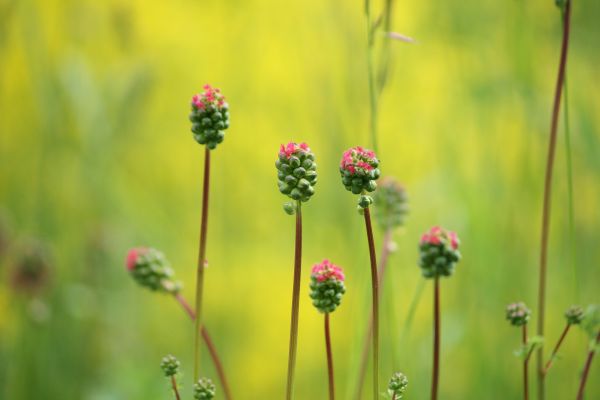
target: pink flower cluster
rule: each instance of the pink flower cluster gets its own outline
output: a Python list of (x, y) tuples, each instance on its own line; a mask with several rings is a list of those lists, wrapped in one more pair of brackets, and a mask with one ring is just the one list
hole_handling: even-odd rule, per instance
[(372, 166), (375, 157), (375, 153), (371, 150), (365, 149), (361, 146), (357, 146), (349, 149), (343, 153), (343, 156), (340, 164), (340, 168), (348, 171), (352, 174), (356, 174), (357, 170), (361, 169), (365, 172), (368, 172), (374, 169), (373, 164)]
[(289, 159), (292, 155), (299, 151), (309, 152), (311, 150), (305, 142), (298, 144), (294, 142), (290, 142), (286, 145), (281, 144), (280, 148), (279, 153), (280, 156), (284, 156)]
[(192, 104), (195, 108), (203, 110), (209, 105), (213, 105), (216, 107), (220, 108), (226, 105), (225, 98), (222, 94), (218, 88), (213, 88), (211, 85), (207, 84), (203, 86), (204, 91), (202, 93), (194, 95), (192, 98)]
[(315, 277), (319, 283), (333, 278), (339, 281), (344, 281), (345, 277), (343, 272), (341, 268), (333, 264), (329, 260), (325, 259), (320, 263), (314, 265), (311, 272), (311, 276)]
[(126, 257), (126, 268), (130, 271), (134, 270), (139, 256), (144, 254), (147, 252), (147, 248), (143, 247), (137, 247), (139, 248), (134, 248), (130, 249)]
[(420, 243), (423, 244), (429, 243), (428, 244), (438, 245), (445, 241), (449, 241), (450, 245), (454, 250), (458, 250), (459, 242), (456, 233), (451, 231), (447, 231), (442, 228), (438, 226), (434, 226), (426, 233), (421, 237)]

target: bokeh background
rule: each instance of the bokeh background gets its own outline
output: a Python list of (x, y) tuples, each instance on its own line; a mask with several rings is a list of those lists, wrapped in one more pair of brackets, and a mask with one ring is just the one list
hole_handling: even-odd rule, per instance
[[(326, 370), (321, 317), (308, 300), (308, 267), (326, 257), (346, 268), (348, 290), (341, 308), (333, 316), (334, 351), (339, 398), (352, 398), (370, 299), (368, 256), (362, 218), (355, 211), (356, 198), (342, 187), (337, 168), (342, 151), (356, 144), (370, 145), (363, 3), (319, 0), (170, 1), (0, 0), (0, 399), (169, 399), (171, 395), (158, 363), (164, 354), (173, 353), (182, 360), (184, 395), (191, 398), (193, 328), (173, 298), (140, 289), (123, 269), (126, 250), (135, 245), (151, 245), (164, 250), (185, 285), (183, 294), (192, 300), (199, 227), (203, 149), (194, 142), (187, 117), (190, 97), (208, 82), (222, 89), (231, 105), (232, 122), (224, 143), (214, 152), (205, 301), (206, 318), (238, 400), (283, 398), (286, 371), (293, 256), (293, 219), (282, 211), (274, 164), (280, 142), (307, 141), (317, 156), (319, 177), (316, 194), (304, 209), (305, 243), (296, 393), (298, 399), (326, 398)], [(459, 232), (464, 258), (453, 277), (442, 283), (443, 323), (441, 389), (443, 399), (518, 399), (521, 395), (520, 361), (512, 354), (519, 346), (519, 331), (503, 320), (506, 303), (523, 299), (535, 311), (544, 165), (561, 32), (560, 14), (553, 1), (465, 1), (455, 2), (396, 2), (392, 28), (417, 40), (415, 44), (392, 42), (391, 78), (381, 98), (379, 150), (383, 173), (403, 181), (410, 195), (411, 212), (404, 229), (396, 232), (397, 251), (390, 260), (383, 302), (381, 384), (397, 369), (410, 376), (409, 399), (428, 399), (431, 363), (432, 287), (428, 282), (409, 331), (404, 326), (409, 303), (422, 278), (416, 263), (419, 234), (437, 223)], [(559, 130), (549, 254), (547, 341), (554, 343), (564, 325), (563, 312), (571, 303), (598, 303), (600, 248), (597, 244), (600, 219), (600, 75), (600, 2), (575, 1), (568, 75), (575, 192), (575, 237), (569, 235), (564, 130)], [(574, 399), (588, 344), (587, 336), (578, 328), (571, 333), (548, 381), (548, 399)], [(591, 371), (587, 399), (600, 398), (599, 361)], [(28, 272), (32, 263), (48, 268), (34, 280)]]

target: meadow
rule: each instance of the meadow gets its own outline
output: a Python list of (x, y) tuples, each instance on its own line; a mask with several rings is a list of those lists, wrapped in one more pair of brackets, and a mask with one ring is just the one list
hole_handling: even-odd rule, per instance
[[(283, 212), (275, 165), (281, 143), (308, 142), (318, 162), (319, 180), (313, 197), (303, 207), (304, 244), (295, 391), (297, 399), (326, 399), (327, 381), (321, 317), (309, 302), (309, 267), (327, 257), (345, 269), (347, 292), (331, 323), (338, 399), (353, 399), (371, 298), (369, 258), (362, 217), (356, 212), (356, 200), (340, 182), (339, 162), (344, 150), (355, 145), (371, 146), (364, 2), (233, 0), (174, 1), (0, 0), (0, 400), (48, 400), (171, 399), (170, 387), (158, 365), (165, 354), (176, 354), (184, 367), (182, 394), (191, 399), (194, 328), (180, 306), (168, 296), (140, 289), (123, 266), (129, 248), (152, 245), (165, 253), (184, 286), (181, 294), (193, 302), (200, 217), (204, 150), (190, 133), (190, 98), (208, 82), (222, 89), (231, 108), (231, 124), (224, 141), (212, 155), (210, 216), (203, 320), (210, 329), (236, 399), (279, 399), (285, 393), (294, 243), (294, 219)], [(378, 146), (381, 173), (401, 181), (408, 193), (410, 212), (403, 227), (395, 232), (396, 251), (390, 256), (381, 301), (380, 385), (399, 369), (410, 378), (406, 399), (428, 399), (431, 376), (432, 281), (427, 281), (410, 327), (406, 323), (410, 302), (423, 280), (418, 264), (420, 238), (433, 224), (448, 227), (460, 235), (462, 258), (451, 278), (443, 281), (440, 399), (521, 399), (520, 360), (512, 353), (520, 347), (520, 333), (505, 321), (505, 306), (522, 300), (532, 308), (532, 330), (535, 325), (544, 171), (562, 28), (560, 14), (553, 1), (395, 2), (392, 29), (415, 39), (414, 43), (390, 41), (390, 77), (380, 99)], [(564, 126), (559, 123), (548, 257), (546, 345), (554, 344), (564, 325), (563, 313), (571, 304), (599, 304), (600, 139), (600, 1), (574, 0), (567, 76), (573, 176), (574, 229), (570, 228)], [(547, 380), (547, 399), (574, 399), (590, 339), (581, 329), (572, 329)], [(27, 255), (42, 253), (46, 272), (33, 283), (15, 276)], [(588, 400), (600, 398), (599, 360), (595, 360), (586, 392)], [(375, 243), (379, 254), (384, 233), (375, 229)], [(207, 353), (202, 353), (208, 374), (215, 377)]]

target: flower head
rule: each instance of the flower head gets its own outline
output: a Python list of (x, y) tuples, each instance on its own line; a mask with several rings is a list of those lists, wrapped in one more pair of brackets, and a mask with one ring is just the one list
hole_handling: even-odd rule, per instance
[(395, 372), (392, 376), (389, 382), (388, 387), (388, 393), (390, 397), (397, 400), (401, 399), (408, 385), (408, 379), (403, 373), (399, 372)]
[(191, 102), (191, 106), (192, 110), (189, 118), (192, 123), (192, 130), (195, 139), (198, 143), (207, 145), (209, 149), (214, 149), (217, 145), (223, 141), (225, 133), (224, 132), (229, 126), (229, 106), (220, 90), (207, 84), (203, 88), (202, 92), (193, 96)]
[(126, 268), (137, 282), (141, 285), (155, 291), (161, 291), (171, 293), (176, 293), (180, 290), (181, 285), (173, 280), (173, 271), (163, 253), (153, 248), (145, 247), (137, 247), (128, 251), (125, 262)]
[(404, 187), (391, 177), (385, 177), (378, 186), (378, 190), (375, 192), (374, 199), (375, 206), (374, 211), (376, 218), (384, 231), (402, 226), (404, 223), (405, 218), (408, 213), (408, 198)]
[(161, 368), (163, 371), (166, 377), (170, 377), (177, 374), (179, 369), (180, 363), (173, 355), (166, 355), (161, 361)]
[(355, 194), (359, 194), (365, 191), (372, 192), (376, 189), (377, 185), (375, 181), (379, 178), (380, 172), (378, 168), (379, 162), (375, 154), (372, 150), (365, 149), (361, 146), (357, 146), (349, 149), (344, 152), (340, 163), (340, 171), (343, 185), (350, 191)]
[(460, 260), (461, 255), (458, 249), (460, 242), (455, 232), (446, 230), (438, 226), (434, 226), (429, 231), (422, 235), (419, 245), (420, 251), (420, 259), (419, 263), (424, 277), (429, 278), (441, 276), (449, 276), (452, 274), (456, 264)]
[(566, 310), (565, 315), (568, 324), (575, 325), (579, 324), (583, 321), (584, 315), (584, 311), (582, 307), (577, 305), (573, 305)]
[(200, 378), (196, 384), (194, 384), (194, 399), (199, 400), (209, 400), (213, 399), (216, 393), (216, 387), (210, 379), (206, 378)]
[[(317, 176), (315, 159), (314, 155), (306, 143), (289, 142), (287, 145), (281, 145), (275, 165), (278, 171), (278, 186), (281, 193), (295, 200), (304, 202), (308, 201), (314, 193), (314, 187), (317, 182)], [(287, 204), (285, 209), (289, 214), (293, 214), (296, 208)]]
[(523, 302), (515, 302), (517, 303), (512, 303), (507, 306), (506, 311), (506, 319), (514, 326), (521, 326), (527, 324), (531, 314), (530, 310), (526, 306)]
[(322, 313), (329, 313), (334, 311), (341, 303), (342, 296), (345, 292), (345, 276), (341, 268), (326, 259), (319, 263), (314, 265), (311, 272), (310, 295), (314, 306)]

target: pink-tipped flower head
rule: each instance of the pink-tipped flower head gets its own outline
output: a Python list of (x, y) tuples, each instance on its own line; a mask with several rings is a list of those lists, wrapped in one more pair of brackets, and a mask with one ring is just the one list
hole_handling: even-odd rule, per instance
[(203, 88), (202, 92), (193, 96), (191, 102), (191, 109), (190, 120), (192, 123), (192, 130), (195, 139), (198, 143), (207, 145), (210, 150), (214, 149), (217, 145), (223, 141), (225, 133), (224, 132), (229, 126), (229, 106), (220, 90), (207, 84)]
[(159, 291), (171, 293), (175, 293), (180, 290), (181, 285), (173, 280), (173, 271), (163, 253), (153, 248), (145, 247), (137, 247), (128, 251), (125, 262), (126, 268), (132, 276), (140, 285), (148, 288), (154, 291)]
[(358, 204), (359, 212), (368, 207), (373, 203), (373, 199), (364, 192), (373, 192), (377, 187), (376, 180), (380, 177), (379, 161), (373, 151), (358, 146), (349, 149), (344, 152), (340, 164), (340, 172), (343, 184), (345, 188), (355, 194), (361, 194)]
[(310, 295), (313, 304), (321, 313), (328, 313), (332, 312), (341, 304), (341, 300), (345, 291), (345, 277), (342, 269), (326, 259), (319, 263), (314, 265), (311, 272)]
[[(296, 201), (307, 202), (314, 193), (314, 187), (317, 181), (317, 174), (316, 170), (317, 166), (314, 155), (306, 143), (289, 142), (288, 144), (280, 146), (278, 157), (275, 164), (278, 171), (278, 186), (281, 193)], [(295, 210), (295, 204), (287, 204), (284, 208), (288, 213), (293, 214)]]
[(419, 263), (424, 277), (429, 278), (444, 276), (449, 276), (452, 274), (456, 264), (460, 260), (461, 255), (458, 249), (460, 243), (456, 233), (444, 229), (438, 226), (434, 226), (429, 231), (422, 235), (419, 245), (420, 251), (420, 259)]

